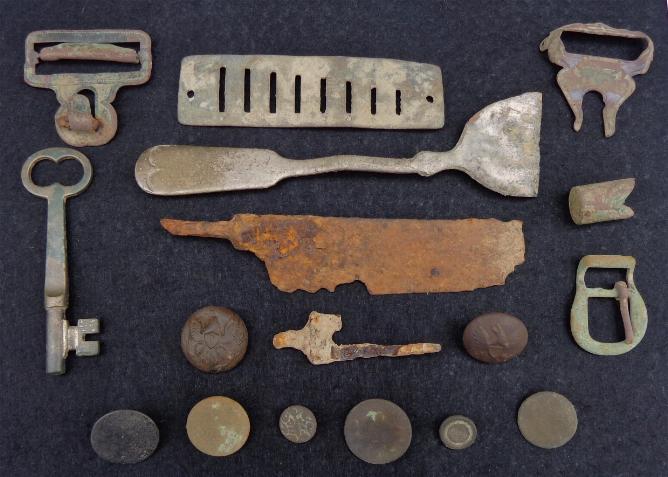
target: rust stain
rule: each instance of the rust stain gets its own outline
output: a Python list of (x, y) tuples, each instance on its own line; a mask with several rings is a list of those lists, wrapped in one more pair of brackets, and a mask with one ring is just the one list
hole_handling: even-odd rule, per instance
[(435, 220), (353, 218), (238, 214), (229, 221), (210, 222), (161, 219), (162, 226), (172, 235), (210, 237), (230, 240), (235, 248), (252, 252), (265, 263), (272, 283), (285, 293), (300, 290), (315, 292), (322, 288), (333, 292), (337, 285), (359, 281), (364, 282), (370, 294), (422, 293), (470, 291), (479, 288), (504, 284), (506, 278), (524, 259), (525, 246), (521, 220), (504, 222), (494, 219)]
[(330, 314), (325, 314), (314, 311), (310, 315), (307, 323), (301, 330), (290, 330), (276, 334), (273, 339), (273, 344), (276, 349), (291, 348), (300, 350), (308, 359), (314, 365), (328, 364), (333, 362), (353, 360), (358, 358), (395, 357), (436, 353), (441, 351), (441, 345), (433, 343), (419, 343), (400, 345), (383, 345), (367, 343), (339, 345), (333, 341), (333, 335), (342, 329), (342, 319), (340, 315)]

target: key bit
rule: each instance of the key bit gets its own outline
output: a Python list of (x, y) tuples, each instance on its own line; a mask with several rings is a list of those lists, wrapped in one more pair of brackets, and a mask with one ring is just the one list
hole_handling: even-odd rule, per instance
[(290, 330), (276, 334), (273, 339), (273, 344), (276, 349), (280, 349), (289, 347), (297, 349), (303, 352), (311, 363), (315, 365), (328, 364), (334, 362), (352, 360), (358, 358), (372, 358), (382, 356), (392, 357), (427, 354), (441, 352), (441, 345), (432, 343), (420, 343), (401, 345), (382, 345), (366, 343), (345, 345), (338, 345), (333, 340), (333, 334), (342, 329), (342, 319), (340, 315), (324, 314), (314, 311), (309, 316), (307, 324), (300, 330)]
[[(99, 343), (95, 341), (86, 341), (86, 335), (99, 333), (99, 321), (95, 318), (78, 320), (77, 325), (73, 326), (68, 323), (66, 316), (69, 298), (69, 289), (67, 263), (66, 210), (65, 206), (67, 198), (78, 195), (86, 189), (92, 178), (92, 167), (87, 157), (75, 150), (64, 148), (50, 148), (38, 152), (29, 157), (23, 165), (21, 176), (24, 187), (33, 195), (47, 199), (48, 205), (47, 237), (44, 296), (47, 322), (46, 339), (46, 371), (50, 374), (62, 374), (66, 371), (65, 360), (70, 350), (75, 352), (77, 356), (91, 356), (99, 354)], [(79, 162), (83, 169), (83, 177), (76, 185), (67, 186), (57, 183), (46, 186), (39, 186), (34, 183), (31, 176), (34, 165), (43, 160), (50, 160), (57, 163), (67, 159), (73, 159)]]

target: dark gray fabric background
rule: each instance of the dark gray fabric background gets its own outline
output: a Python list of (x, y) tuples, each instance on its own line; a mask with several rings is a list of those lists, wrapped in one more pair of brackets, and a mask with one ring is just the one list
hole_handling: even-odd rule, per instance
[[(5, 475), (506, 475), (658, 476), (667, 474), (666, 265), (667, 60), (664, 53), (668, 36), (665, 1), (431, 1), (150, 2), (118, 1), (2, 1), (0, 6), (1, 268), (0, 474)], [(457, 294), (370, 296), (361, 283), (341, 286), (334, 292), (284, 294), (271, 286), (262, 262), (222, 241), (171, 237), (159, 227), (159, 218), (226, 219), (239, 212), (428, 219), (488, 217), (524, 220), (526, 259), (504, 286)], [(107, 146), (81, 149), (92, 161), (95, 176), (89, 190), (67, 203), (71, 292), (70, 320), (94, 316), (102, 319), (102, 356), (69, 359), (67, 375), (55, 378), (44, 374), (44, 312), (42, 303), (47, 202), (30, 195), (20, 184), (20, 166), (29, 155), (45, 147), (64, 146), (52, 126), (57, 100), (51, 91), (32, 88), (23, 83), (24, 38), (31, 30), (139, 27), (153, 38), (154, 70), (149, 84), (121, 89), (115, 102), (120, 125), (117, 135)], [(442, 68), (446, 90), (446, 125), (443, 130), (406, 132), (344, 129), (271, 129), (187, 127), (177, 123), (176, 99), (180, 59), (186, 55), (206, 53), (336, 55), (397, 58), (437, 64)], [(455, 144), (467, 119), (489, 103), (528, 91), (544, 92), (540, 197), (512, 200), (486, 190), (460, 172), (445, 173), (431, 178), (344, 174), (289, 180), (269, 190), (182, 198), (155, 198), (144, 193), (134, 184), (134, 162), (144, 149), (160, 143), (269, 148), (295, 158), (345, 153), (406, 157), (422, 150), (447, 150)], [(554, 80), (557, 70), (538, 49), (539, 42), (555, 27), (578, 21), (597, 21), (649, 33), (658, 50), (648, 75), (636, 77), (637, 91), (620, 110), (616, 136), (604, 139), (598, 95), (587, 96), (583, 132), (572, 131), (572, 115)], [(617, 357), (590, 356), (573, 342), (568, 325), (577, 262), (585, 254), (627, 254), (637, 257), (636, 283), (648, 306), (650, 323), (645, 339), (633, 352)], [(273, 350), (270, 337), (280, 330), (302, 327), (312, 310), (343, 314), (344, 326), (339, 341), (392, 343), (431, 341), (443, 343), (443, 352), (426, 357), (362, 360), (314, 368), (299, 352)], [(204, 375), (187, 364), (179, 348), (179, 332), (188, 314), (208, 304), (232, 307), (244, 318), (250, 333), (249, 351), (239, 367), (224, 375)], [(373, 396), (393, 400), (407, 412), (413, 424), (412, 446), (401, 460), (381, 468), (366, 464), (351, 455), (344, 442), (343, 422), (352, 405)], [(210, 395), (227, 395), (241, 402), (250, 415), (253, 430), (245, 447), (232, 457), (215, 459), (192, 448), (185, 433), (186, 414), (197, 401)], [(136, 466), (114, 466), (97, 458), (88, 441), (94, 420), (112, 409), (133, 408), (149, 414), (160, 427), (161, 444), (152, 458)], [(521, 357), (501, 366), (485, 366), (466, 356), (461, 344), (462, 327), (477, 314), (498, 310), (518, 315), (529, 327), (529, 345)], [(539, 390), (555, 390), (572, 399), (580, 421), (576, 437), (563, 448), (549, 451), (533, 447), (521, 437), (515, 420), (522, 399)], [(566, 196), (573, 185), (636, 176), (638, 185), (628, 201), (638, 214), (630, 220), (580, 227), (571, 224)], [(295, 402), (311, 407), (318, 419), (318, 434), (309, 444), (293, 446), (280, 435), (276, 422), (282, 409)], [(478, 425), (478, 442), (461, 453), (444, 449), (436, 433), (441, 420), (455, 412), (470, 416)], [(621, 323), (614, 300), (599, 300), (591, 305), (593, 335), (601, 340), (619, 340)], [(605, 41), (581, 44), (583, 52), (633, 55), (638, 50)], [(78, 179), (77, 167), (67, 165), (39, 168), (37, 179)], [(591, 283), (610, 287), (621, 273), (592, 274)]]

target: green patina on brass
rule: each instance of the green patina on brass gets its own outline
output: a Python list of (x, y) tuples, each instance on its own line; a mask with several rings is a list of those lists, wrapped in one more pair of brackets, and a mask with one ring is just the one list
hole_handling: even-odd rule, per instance
[(618, 180), (572, 187), (569, 196), (569, 208), (572, 220), (579, 225), (632, 218), (634, 211), (623, 203), (633, 190), (635, 186), (635, 178), (627, 178)]
[[(590, 353), (600, 355), (617, 355), (625, 353), (637, 346), (644, 337), (647, 326), (647, 311), (643, 300), (634, 283), (633, 274), (636, 263), (635, 259), (629, 256), (609, 255), (589, 255), (582, 258), (578, 266), (576, 277), (576, 293), (571, 310), (571, 316), (570, 325), (573, 336), (578, 345)], [(589, 333), (589, 323), (588, 302), (589, 298), (614, 298), (620, 302), (620, 310), (624, 324), (626, 338), (624, 341), (609, 343), (597, 341)], [(627, 270), (626, 282), (617, 282), (613, 289), (595, 288), (588, 288), (585, 283), (585, 274), (589, 268), (618, 268)]]
[[(653, 59), (654, 49), (652, 41), (644, 32), (613, 28), (602, 23), (574, 23), (555, 29), (540, 43), (540, 51), (547, 51), (550, 61), (562, 68), (557, 75), (557, 81), (575, 116), (574, 130), (579, 131), (582, 125), (583, 117), (582, 103), (584, 95), (590, 91), (600, 92), (605, 105), (603, 113), (605, 136), (610, 138), (615, 132), (617, 110), (635, 90), (635, 83), (632, 77), (647, 72)], [(567, 52), (561, 37), (563, 32), (569, 32), (643, 40), (646, 48), (636, 59), (632, 61)]]
[[(69, 288), (67, 258), (66, 211), (66, 200), (83, 192), (88, 186), (92, 178), (92, 166), (87, 157), (79, 152), (68, 148), (50, 148), (36, 152), (27, 159), (21, 170), (21, 177), (24, 187), (33, 195), (47, 199), (48, 203), (47, 218), (47, 238), (45, 268), (44, 304), (47, 316), (46, 347), (46, 371), (50, 374), (63, 374), (65, 370), (65, 359), (70, 351), (75, 351), (77, 356), (93, 356), (99, 354), (99, 342), (86, 340), (86, 335), (99, 333), (99, 320), (94, 318), (80, 319), (75, 326), (69, 324), (66, 314), (69, 302)], [(77, 184), (66, 186), (56, 182), (47, 186), (40, 186), (34, 183), (32, 177), (32, 170), (40, 161), (48, 160), (58, 163), (65, 160), (76, 160), (83, 168), (83, 175)]]
[[(62, 140), (73, 146), (98, 146), (108, 143), (114, 136), (117, 130), (117, 115), (112, 103), (120, 87), (146, 83), (150, 78), (152, 66), (151, 39), (145, 32), (138, 30), (46, 30), (29, 33), (25, 43), (24, 79), (30, 86), (52, 89), (56, 94), (60, 106), (55, 115), (55, 127)], [(52, 62), (61, 60), (100, 61), (141, 65), (139, 70), (122, 72), (37, 74), (37, 65), (42, 62)], [(86, 89), (94, 94), (94, 106), (84, 94), (80, 94)], [(116, 44), (139, 43), (139, 50)], [(38, 45), (58, 43), (39, 49)]]

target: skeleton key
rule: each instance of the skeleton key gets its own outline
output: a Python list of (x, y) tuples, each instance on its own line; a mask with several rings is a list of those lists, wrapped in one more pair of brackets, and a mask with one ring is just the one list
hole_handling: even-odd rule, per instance
[[(99, 332), (99, 319), (79, 319), (76, 326), (69, 325), (66, 316), (69, 294), (67, 266), (67, 244), (65, 218), (65, 203), (67, 199), (83, 192), (90, 183), (92, 175), (92, 167), (88, 158), (79, 152), (68, 148), (50, 148), (39, 151), (28, 158), (22, 167), (21, 176), (24, 187), (33, 195), (48, 199), (47, 241), (45, 273), (45, 289), (44, 293), (47, 324), (46, 343), (46, 371), (50, 374), (63, 374), (65, 370), (65, 359), (70, 351), (74, 350), (77, 356), (93, 356), (99, 354), (99, 341), (85, 341), (86, 335)], [(42, 160), (50, 160), (56, 163), (72, 158), (79, 162), (83, 169), (83, 177), (75, 185), (67, 186), (57, 183), (46, 186), (39, 186), (34, 183), (31, 176), (34, 166)]]

